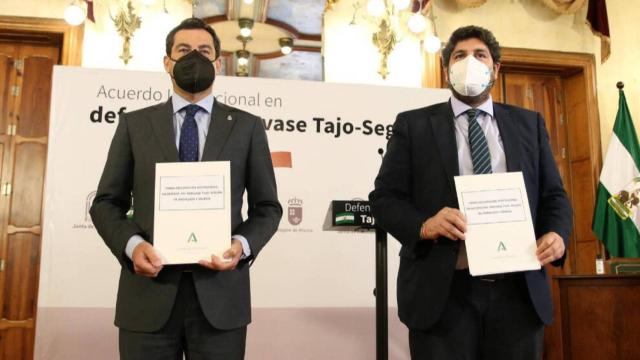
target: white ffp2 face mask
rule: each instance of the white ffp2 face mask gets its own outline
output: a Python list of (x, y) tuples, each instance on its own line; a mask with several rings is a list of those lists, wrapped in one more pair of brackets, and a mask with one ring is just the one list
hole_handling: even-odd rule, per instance
[(473, 55), (469, 55), (463, 60), (457, 62), (450, 66), (449, 75), (449, 81), (454, 90), (461, 95), (466, 96), (475, 96), (479, 95), (489, 87), (490, 87), (492, 82), (491, 75), (491, 69), (486, 65), (478, 60)]

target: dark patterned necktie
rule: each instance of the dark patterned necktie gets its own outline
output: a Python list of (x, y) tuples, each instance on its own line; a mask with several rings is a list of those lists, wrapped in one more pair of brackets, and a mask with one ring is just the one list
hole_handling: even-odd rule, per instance
[(492, 173), (491, 156), (484, 132), (477, 120), (477, 118), (481, 111), (477, 109), (470, 109), (466, 111), (468, 123), (468, 137), (472, 162), (473, 166), (474, 174), (487, 174)]
[(198, 130), (195, 118), (196, 113), (202, 108), (194, 104), (184, 106), (183, 110), (186, 110), (184, 121), (181, 128), (179, 143), (179, 153), (180, 161), (185, 162), (191, 162), (198, 161), (199, 145)]

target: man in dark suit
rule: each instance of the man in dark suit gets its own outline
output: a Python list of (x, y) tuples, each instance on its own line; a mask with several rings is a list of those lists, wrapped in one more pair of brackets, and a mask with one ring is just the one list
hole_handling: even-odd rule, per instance
[(465, 244), (466, 219), (458, 207), (453, 176), (522, 171), (537, 239), (537, 257), (541, 264), (563, 265), (572, 224), (571, 209), (551, 151), (543, 118), (538, 113), (515, 107), (491, 102), (490, 90), (498, 75), (500, 64), (500, 46), (490, 31), (479, 27), (468, 26), (455, 30), (443, 51), (443, 65), (453, 95), (449, 102), (400, 113), (397, 117), (387, 151), (370, 197), (373, 214), (380, 225), (402, 243), (397, 292), (400, 319), (409, 329), (410, 352), (413, 359), (540, 359), (542, 353), (543, 325), (552, 321), (552, 303), (545, 269), (488, 276), (474, 277), (469, 275)]
[[(276, 184), (265, 130), (259, 117), (220, 103), (212, 95), (215, 67), (219, 67), (220, 42), (213, 29), (200, 19), (192, 18), (184, 21), (168, 34), (166, 41), (165, 69), (172, 79), (174, 94), (168, 102), (121, 115), (110, 149), (91, 212), (96, 229), (121, 265), (115, 323), (119, 327), (120, 359), (182, 359), (184, 354), (189, 359), (244, 359), (246, 327), (250, 320), (250, 299), (249, 266), (276, 230), (283, 211), (277, 199)], [(163, 266), (153, 246), (155, 163), (186, 161), (212, 161), (216, 160), (231, 161), (231, 207), (232, 237), (229, 248), (221, 258), (204, 259), (197, 265)], [(245, 189), (248, 194), (248, 218), (242, 219), (241, 211)], [(133, 201), (134, 212), (131, 220), (125, 216)]]

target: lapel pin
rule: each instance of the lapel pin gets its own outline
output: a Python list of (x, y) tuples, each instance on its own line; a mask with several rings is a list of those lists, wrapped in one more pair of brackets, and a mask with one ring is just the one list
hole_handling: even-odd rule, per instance
[(227, 120), (231, 121), (232, 120), (232, 116), (230, 115), (228, 115), (227, 118)]

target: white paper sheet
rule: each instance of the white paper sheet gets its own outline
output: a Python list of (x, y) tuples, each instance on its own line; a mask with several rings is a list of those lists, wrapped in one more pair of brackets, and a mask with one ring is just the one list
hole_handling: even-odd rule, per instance
[(473, 276), (520, 271), (540, 269), (540, 265), (535, 254), (536, 250), (536, 240), (529, 208), (529, 204), (523, 177), (521, 172), (512, 172), (481, 175), (459, 176), (454, 178), (460, 210), (467, 216), (467, 230), (465, 241), (470, 272)]
[(164, 264), (191, 264), (203, 259), (209, 260), (212, 254), (219, 256), (230, 247), (231, 239), (230, 196), (230, 163), (226, 161), (206, 162), (156, 163), (154, 231), (154, 246), (160, 255)]

